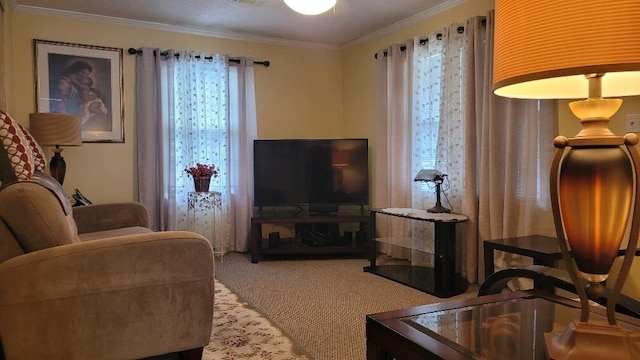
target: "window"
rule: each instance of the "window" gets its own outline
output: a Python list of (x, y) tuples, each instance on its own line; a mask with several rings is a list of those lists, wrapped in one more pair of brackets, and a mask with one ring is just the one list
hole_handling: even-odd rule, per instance
[[(424, 45), (415, 43), (413, 67), (413, 94), (412, 151), (413, 157), (411, 166), (414, 174), (423, 168), (436, 169), (448, 175), (454, 174), (459, 179), (462, 173), (462, 151), (459, 145), (464, 135), (464, 54), (466, 50), (464, 36), (461, 32), (453, 31), (453, 35), (444, 30), (441, 34), (433, 34)], [(413, 189), (419, 192), (413, 194), (414, 202), (426, 197), (434, 197), (433, 184), (421, 183)], [(444, 188), (449, 184), (445, 181)], [(461, 29), (454, 26), (454, 30)]]

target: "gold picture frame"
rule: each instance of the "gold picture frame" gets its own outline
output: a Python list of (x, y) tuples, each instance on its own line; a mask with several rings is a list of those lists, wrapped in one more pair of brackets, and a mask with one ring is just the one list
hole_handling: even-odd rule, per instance
[(54, 112), (76, 115), (82, 119), (82, 142), (117, 143), (124, 143), (123, 73), (122, 69), (123, 57), (123, 49), (34, 39), (36, 94), (36, 112)]

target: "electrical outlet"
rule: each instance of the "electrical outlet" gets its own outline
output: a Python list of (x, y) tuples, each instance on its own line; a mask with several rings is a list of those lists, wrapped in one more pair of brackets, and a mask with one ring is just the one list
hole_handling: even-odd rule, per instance
[(640, 114), (627, 114), (626, 117), (626, 131), (629, 132), (640, 133)]

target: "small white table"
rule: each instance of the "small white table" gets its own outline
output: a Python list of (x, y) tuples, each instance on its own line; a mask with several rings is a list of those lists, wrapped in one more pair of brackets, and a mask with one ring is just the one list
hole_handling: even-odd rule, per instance
[(222, 193), (214, 191), (200, 192), (190, 191), (188, 194), (188, 222), (189, 230), (200, 234), (207, 238), (212, 243), (214, 255), (219, 255), (222, 262), (225, 251), (225, 246), (223, 238), (219, 232), (221, 228), (215, 224), (221, 220), (216, 218), (217, 211), (222, 209)]

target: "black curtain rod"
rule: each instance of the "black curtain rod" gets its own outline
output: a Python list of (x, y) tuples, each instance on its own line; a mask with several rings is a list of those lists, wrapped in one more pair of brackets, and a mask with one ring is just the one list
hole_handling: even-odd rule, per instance
[[(140, 50), (133, 48), (129, 48), (128, 50), (128, 54), (133, 55), (140, 55), (142, 54), (142, 50)], [(270, 61), (266, 60), (267, 61), (255, 61), (253, 62), (254, 64), (263, 65), (266, 67), (270, 67)], [(240, 60), (238, 59), (229, 58), (228, 62), (236, 63), (236, 64), (240, 63)], [(162, 56), (166, 56), (169, 54), (166, 52), (162, 52), (161, 54)], [(204, 59), (210, 60), (213, 58), (211, 57), (204, 57)], [(173, 55), (177, 58), (179, 57), (179, 56), (178, 52)], [(196, 54), (195, 58), (200, 58), (200, 56)], [(156, 55), (156, 51), (154, 49), (154, 55)]]
[[(464, 32), (464, 26), (458, 26), (456, 30), (459, 34), (465, 33)], [(420, 39), (419, 42), (420, 45), (424, 45), (428, 42), (428, 38), (424, 38), (426, 39)], [(442, 40), (443, 35), (439, 32), (436, 36), (437, 41), (438, 40)], [(400, 51), (405, 51), (406, 49), (406, 45), (402, 45), (401, 47), (400, 45)], [(482, 19), (481, 22), (482, 25), (486, 25), (486, 19)], [(389, 54), (387, 53), (389, 52), (385, 51), (383, 53), (385, 57)], [(375, 53), (373, 58), (377, 59), (378, 54), (376, 53)]]

